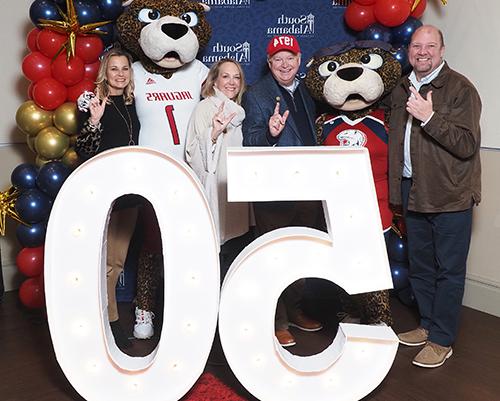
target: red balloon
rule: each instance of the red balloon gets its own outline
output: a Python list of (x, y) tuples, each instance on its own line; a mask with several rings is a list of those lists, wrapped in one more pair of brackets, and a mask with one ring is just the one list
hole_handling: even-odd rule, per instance
[(407, 0), (378, 0), (374, 6), (374, 14), (377, 21), (381, 24), (387, 27), (392, 27), (400, 25), (406, 21), (410, 14), (410, 6)]
[[(410, 15), (415, 18), (420, 19), (422, 16), (426, 8), (426, 6), (427, 0), (421, 0), (415, 9)], [(410, 10), (416, 0), (407, 0), (410, 6)]]
[(353, 1), (361, 5), (372, 5), (378, 0), (355, 0)]
[(43, 307), (45, 303), (45, 299), (43, 285), (43, 280), (40, 279), (40, 277), (33, 277), (25, 280), (21, 285), (19, 289), (19, 297), (22, 303), (27, 307), (33, 309), (38, 309)]
[(37, 40), (37, 44), (40, 51), (47, 57), (52, 58), (59, 52), (68, 39), (67, 36), (63, 35), (51, 30), (47, 29), (42, 29), (38, 35)]
[(40, 31), (41, 30), (35, 27), (28, 33), (27, 38), (27, 45), (29, 49), (29, 50), (33, 52), (38, 50), (37, 43), (37, 37)]
[(99, 68), (100, 66), (100, 61), (96, 61), (96, 62), (89, 64), (85, 64), (84, 68), (85, 70), (84, 74), (84, 78), (86, 78), (90, 80), (95, 81), (97, 77)]
[(93, 92), (95, 88), (95, 86), (94, 81), (86, 78), (85, 78), (75, 85), (67, 89), (67, 101), (70, 102), (75, 102), (78, 98), (84, 91), (88, 91)]
[(64, 103), (67, 97), (67, 90), (65, 86), (56, 80), (52, 78), (44, 78), (36, 83), (33, 89), (33, 99), (38, 106), (46, 110), (53, 110), (60, 106), (60, 105)]
[(23, 59), (22, 66), (22, 70), (27, 79), (36, 82), (42, 79), (51, 77), (50, 59), (45, 56), (41, 53), (36, 51), (29, 54)]
[(63, 84), (67, 86), (72, 86), (76, 84), (83, 79), (84, 73), (84, 64), (81, 58), (77, 57), (79, 56), (71, 57), (68, 61), (66, 54), (62, 53), (56, 58), (52, 64), (52, 76), (56, 79)]
[(375, 23), (375, 17), (373, 12), (374, 8), (373, 6), (369, 6), (361, 5), (355, 2), (351, 2), (347, 7), (344, 16), (345, 21), (348, 26), (352, 29), (356, 31), (362, 31), (370, 25)]
[(20, 272), (24, 275), (30, 277), (34, 277), (38, 276), (43, 273), (44, 261), (44, 246), (40, 246), (33, 248), (23, 248), (18, 254), (16, 258), (16, 264)]
[(97, 61), (99, 56), (103, 52), (104, 46), (102, 40), (98, 37), (94, 35), (87, 36), (78, 36), (76, 39), (76, 55), (82, 59), (86, 63), (93, 63)]

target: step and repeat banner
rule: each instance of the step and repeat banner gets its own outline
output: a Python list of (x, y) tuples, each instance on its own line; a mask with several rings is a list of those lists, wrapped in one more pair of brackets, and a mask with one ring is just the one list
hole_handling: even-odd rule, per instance
[(212, 26), (212, 37), (207, 47), (197, 57), (208, 66), (221, 59), (227, 57), (234, 58), (242, 64), (248, 84), (252, 84), (257, 80), (267, 71), (266, 58), (266, 48), (269, 41), (274, 35), (291, 34), (297, 36), (302, 52), (302, 61), (301, 72), (305, 72), (305, 65), (308, 59), (319, 49), (333, 43), (354, 39), (354, 33), (347, 28), (344, 22), (345, 7), (337, 6), (335, 0), (317, 0), (313, 1), (295, 0), (282, 1), (270, 0), (202, 0), (211, 10), (206, 15)]

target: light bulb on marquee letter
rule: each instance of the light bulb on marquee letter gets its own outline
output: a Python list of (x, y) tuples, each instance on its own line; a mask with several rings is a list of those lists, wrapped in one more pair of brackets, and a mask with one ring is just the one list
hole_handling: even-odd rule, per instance
[[(86, 162), (70, 175), (59, 192), (51, 212), (45, 244), (45, 287), (49, 325), (57, 360), (72, 385), (88, 401), (112, 400), (178, 400), (189, 390), (203, 371), (215, 333), (219, 294), (218, 240), (210, 211), (199, 182), (187, 166), (159, 152), (138, 147), (109, 150), (100, 154)], [(162, 234), (165, 269), (164, 327), (157, 349), (147, 357), (135, 358), (124, 354), (116, 346), (110, 330), (106, 311), (105, 266), (104, 232), (112, 203), (122, 194), (142, 194), (154, 207)]]
[[(334, 342), (321, 353), (306, 358), (292, 355), (278, 344), (274, 336), (274, 317), (277, 300), (283, 290), (298, 279), (305, 277), (318, 277), (336, 283), (352, 294), (391, 288), (392, 284), (368, 153), (365, 148), (272, 148), (228, 149), (228, 200), (233, 201), (305, 200), (323, 200), (329, 234), (314, 229), (293, 227), (276, 230), (263, 235), (246, 248), (233, 263), (223, 283), (219, 317), (220, 336), (225, 355), (233, 371), (243, 385), (255, 396), (263, 401), (302, 401), (359, 400), (371, 392), (386, 376), (396, 355), (398, 340), (391, 328), (360, 325), (341, 324)], [(248, 341), (241, 333), (241, 327), (252, 327), (252, 341)], [(254, 172), (257, 168), (266, 171), (256, 181)], [(265, 364), (256, 362), (265, 359)]]

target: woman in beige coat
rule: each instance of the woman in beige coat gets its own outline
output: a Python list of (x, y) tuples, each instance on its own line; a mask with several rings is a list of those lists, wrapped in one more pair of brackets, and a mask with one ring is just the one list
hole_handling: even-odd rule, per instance
[(203, 100), (196, 106), (189, 123), (186, 144), (186, 159), (199, 178), (204, 188), (215, 222), (220, 239), (221, 249), (220, 256), (222, 273), (221, 279), (234, 259), (251, 238), (247, 234), (249, 230), (249, 203), (236, 203), (227, 201), (227, 177), (226, 148), (242, 146), (242, 134), (241, 127), (245, 114), (244, 110), (240, 105), (245, 86), (243, 71), (239, 63), (231, 59), (223, 59), (212, 65), (202, 89)]

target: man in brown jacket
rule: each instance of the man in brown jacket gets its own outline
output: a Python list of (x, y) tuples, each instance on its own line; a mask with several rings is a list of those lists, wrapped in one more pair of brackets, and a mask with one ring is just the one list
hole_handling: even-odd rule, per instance
[(472, 207), (480, 202), (480, 126), (481, 100), (476, 90), (467, 78), (451, 69), (443, 59), (445, 47), (442, 32), (433, 26), (425, 25), (415, 31), (409, 46), (409, 60), (414, 70), (408, 76), (403, 78), (393, 91), (391, 98), (391, 113), (389, 137), (389, 166), (390, 200), (393, 205), (401, 205), (404, 211), (408, 237), (408, 247), (410, 267), (410, 281), (421, 315), (420, 327), (399, 335), (400, 343), (410, 346), (426, 345), (413, 360), (414, 365), (431, 368), (441, 366), (452, 354), (452, 345), (456, 337), (465, 281), (466, 263), (470, 243), (472, 219)]

